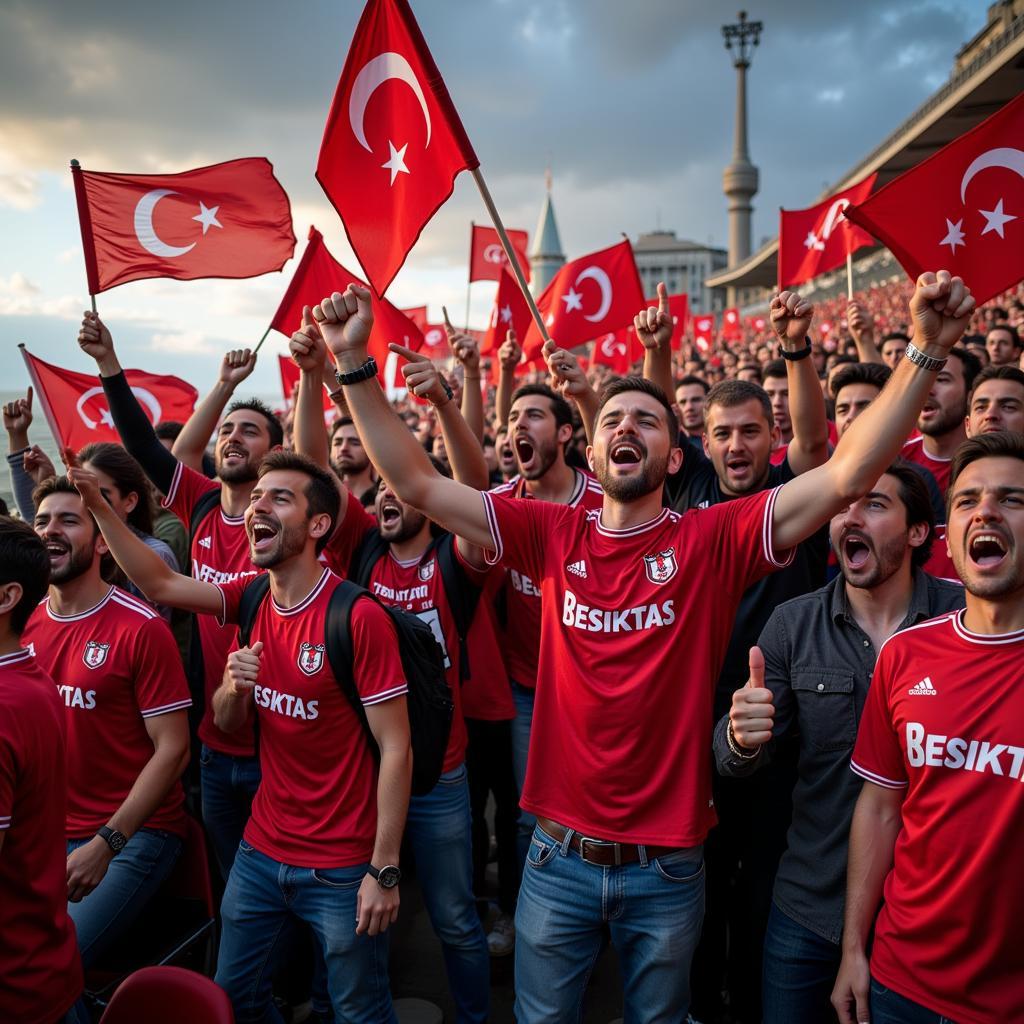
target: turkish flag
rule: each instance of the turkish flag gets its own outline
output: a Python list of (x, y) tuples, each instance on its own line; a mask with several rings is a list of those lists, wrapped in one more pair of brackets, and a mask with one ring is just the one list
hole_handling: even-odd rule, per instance
[(412, 321), (421, 332), (426, 330), (429, 322), (427, 306), (418, 306), (420, 307), (404, 308), (400, 310), (406, 317)]
[[(497, 232), (494, 228), (471, 224), (471, 243), (469, 281), (486, 280), (500, 280), (502, 270), (510, 265)], [(531, 278), (529, 261), (527, 254), (528, 235), (526, 231), (520, 230), (506, 229), (506, 233), (522, 270), (527, 281)]]
[(530, 309), (517, 282), (509, 271), (503, 270), (500, 275), (497, 292), (489, 323), (481, 344), (481, 354), (496, 353), (505, 340), (507, 331), (513, 328), (518, 339), (524, 339), (532, 321)]
[(723, 314), (722, 335), (723, 339), (733, 341), (742, 340), (743, 334), (740, 318), (739, 309), (735, 307), (724, 310)]
[(632, 365), (638, 360), (643, 358), (643, 347), (637, 338), (633, 327), (629, 326), (604, 335), (594, 340), (592, 359), (593, 365), (607, 365), (615, 374), (623, 376), (628, 374)]
[(176, 174), (134, 175), (88, 171), (72, 166), (90, 294), (96, 294), (133, 280), (162, 277), (184, 280), (202, 278), (247, 278), (278, 270), (293, 256), (295, 243), (288, 197), (274, 176), (270, 162), (263, 158), (244, 158)]
[(382, 297), (427, 223), (452, 192), (456, 175), (465, 169), (476, 169), (479, 163), (446, 88), (406, 0), (369, 0), (359, 21), (329, 113), (315, 175), (340, 216), (356, 256), (377, 295)]
[(421, 350), (422, 354), (433, 361), (440, 361), (448, 358), (451, 353), (448, 344), (446, 331), (444, 325), (428, 324), (423, 332), (423, 344)]
[[(549, 334), (559, 347), (568, 349), (631, 324), (635, 316), (646, 305), (630, 242), (625, 240), (615, 245), (579, 258), (563, 265), (537, 302)], [(539, 353), (543, 345), (543, 340), (535, 323), (531, 322), (523, 343), (527, 358), (531, 359)]]
[[(343, 292), (350, 282), (365, 288), (365, 284), (336, 261), (327, 249), (320, 232), (311, 225), (308, 236), (309, 241), (282, 300), (271, 322), (273, 328), (290, 337), (301, 325), (303, 307), (316, 305), (325, 297), (336, 291)], [(415, 350), (423, 344), (423, 334), (410, 319), (385, 299), (379, 299), (370, 292), (374, 316), (374, 325), (368, 348), (380, 365), (384, 365), (389, 355), (388, 343), (393, 341)]]
[[(278, 359), (284, 399), (286, 408), (290, 408), (292, 404), (294, 391), (300, 380), (300, 370), (297, 364), (288, 356), (279, 354)], [(328, 395), (327, 390), (323, 388), (322, 404), (325, 412), (329, 412), (335, 408), (334, 404)]]
[(870, 233), (851, 223), (844, 214), (851, 205), (861, 203), (869, 196), (878, 175), (873, 174), (854, 185), (833, 195), (811, 208), (791, 211), (780, 210), (780, 226), (778, 264), (780, 288), (795, 286), (841, 265), (847, 256), (863, 246), (874, 244)]
[(1024, 125), (1024, 92), (989, 118), (897, 178), (865, 202), (846, 211), (848, 219), (870, 231), (890, 249), (913, 280), (923, 272), (944, 269), (963, 278), (979, 305), (1020, 281), (1024, 275)]
[[(30, 355), (26, 349), (21, 348), (29, 374), (51, 430), (64, 446), (77, 450), (92, 442), (122, 442), (115, 426), (98, 376), (74, 371), (50, 364)], [(185, 422), (192, 414), (198, 394), (194, 387), (178, 377), (152, 374), (144, 371), (130, 369), (125, 371), (126, 378), (139, 403), (152, 423), (167, 421)]]
[(700, 350), (706, 352), (711, 349), (714, 340), (715, 326), (715, 314), (697, 315), (694, 319), (694, 335), (695, 343)]

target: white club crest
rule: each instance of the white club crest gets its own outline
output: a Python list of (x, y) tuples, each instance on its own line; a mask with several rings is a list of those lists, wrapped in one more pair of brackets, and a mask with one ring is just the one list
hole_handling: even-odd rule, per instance
[(300, 646), (298, 657), (298, 666), (304, 674), (311, 676), (319, 672), (323, 665), (325, 652), (325, 643), (315, 645), (304, 641)]
[(673, 578), (677, 571), (678, 566), (674, 554), (674, 547), (655, 554), (644, 556), (645, 569), (647, 577), (653, 584), (664, 584)]
[(86, 644), (83, 654), (83, 660), (85, 665), (91, 669), (96, 669), (102, 666), (106, 660), (110, 645), (109, 643), (102, 643), (97, 641), (90, 640)]
[(418, 567), (418, 577), (422, 582), (426, 582), (433, 578), (435, 570), (436, 559), (431, 559), (429, 562), (422, 564)]

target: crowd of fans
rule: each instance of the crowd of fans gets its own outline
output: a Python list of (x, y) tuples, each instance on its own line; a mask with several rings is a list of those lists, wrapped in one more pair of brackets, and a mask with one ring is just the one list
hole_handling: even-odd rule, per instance
[[(1024, 837), (1024, 702), (1016, 683), (1024, 640), (1024, 285), (977, 308), (960, 281), (941, 274), (811, 304), (786, 291), (735, 340), (675, 337), (666, 301), (635, 318), (645, 357), (626, 378), (548, 343), (544, 369), (521, 370), (521, 349), (511, 334), (489, 365), (472, 336), (449, 329), (450, 366), (397, 347), (407, 392), (388, 403), (366, 349), (372, 317), (367, 294), (353, 286), (318, 303), (289, 343), (301, 380), (285, 415), (236, 394), (256, 365), (248, 350), (227, 353), (216, 382), (187, 424), (150, 424), (123, 376), (108, 327), (87, 312), (78, 345), (95, 362), (121, 441), (65, 452), (62, 474), (30, 439), (30, 399), (3, 408), (17, 518), (0, 519), (0, 1020), (48, 1023), (90, 1020), (90, 979), (133, 926), (162, 927), (147, 911), (183, 852), (189, 816), (202, 822), (221, 896), (216, 976), (240, 1021), (282, 1020), (281, 980), (299, 958), (311, 964), (303, 997), (314, 1021), (390, 1021), (388, 927), (398, 918), (402, 872), (414, 862), (459, 1023), (487, 1020), (490, 958), (514, 954), (518, 1021), (576, 1021), (592, 967), (608, 940), (621, 958), (625, 1020), (748, 1024), (840, 1020), (989, 1022), (1024, 1019), (1016, 926), (1024, 907), (1013, 869)], [(498, 890), (487, 892), (487, 864), (496, 859)]]

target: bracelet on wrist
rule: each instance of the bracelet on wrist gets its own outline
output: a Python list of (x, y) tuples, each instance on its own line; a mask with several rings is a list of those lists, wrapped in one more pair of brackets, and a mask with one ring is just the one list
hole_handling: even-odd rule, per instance
[(912, 363), (927, 371), (936, 372), (940, 371), (946, 364), (948, 358), (935, 358), (928, 355), (920, 349), (912, 342), (908, 342), (905, 352), (905, 357)]
[(805, 348), (790, 352), (780, 345), (780, 350), (782, 358), (792, 362), (801, 360), (809, 356), (812, 351), (812, 345), (809, 337), (805, 339)]
[(431, 405), (438, 409), (446, 405), (454, 399), (454, 391), (442, 377), (441, 382), (445, 392), (445, 400), (438, 402), (431, 400)]
[(345, 372), (336, 372), (335, 375), (338, 384), (342, 386), (347, 386), (363, 382), (377, 376), (378, 368), (375, 358), (370, 355), (362, 365), (353, 370)]
[(735, 737), (732, 723), (730, 719), (727, 725), (726, 737), (729, 748), (732, 754), (738, 758), (747, 761), (757, 757), (760, 752), (760, 747), (756, 748), (751, 751), (741, 747)]

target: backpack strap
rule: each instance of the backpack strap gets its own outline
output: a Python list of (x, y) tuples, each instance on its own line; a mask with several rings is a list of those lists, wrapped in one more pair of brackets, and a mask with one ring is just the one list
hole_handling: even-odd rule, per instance
[(252, 627), (259, 608), (269, 592), (270, 584), (270, 578), (268, 573), (262, 573), (247, 584), (242, 593), (240, 600), (238, 614), (238, 624), (239, 630), (238, 641), (240, 647), (248, 647), (250, 644)]
[(191, 558), (191, 551), (197, 531), (201, 523), (210, 512), (220, 504), (221, 488), (217, 487), (203, 493), (194, 504), (190, 515), (189, 530), (189, 552)]
[(471, 581), (455, 550), (456, 538), (452, 533), (444, 533), (431, 546), (436, 557), (446, 595), (456, 625), (460, 648), (460, 682), (465, 682), (471, 675), (471, 670), (467, 639), (480, 599), (483, 588)]
[(362, 588), (368, 588), (373, 568), (382, 557), (388, 552), (390, 546), (375, 527), (368, 530), (353, 552), (349, 566), (349, 579)]
[(364, 730), (375, 759), (379, 761), (379, 749), (370, 729), (364, 706), (358, 692), (352, 668), (354, 661), (354, 651), (351, 628), (351, 616), (355, 603), (362, 598), (376, 600), (371, 593), (364, 588), (348, 580), (342, 580), (329, 598), (325, 624), (325, 645), (329, 664), (339, 686), (351, 705)]

